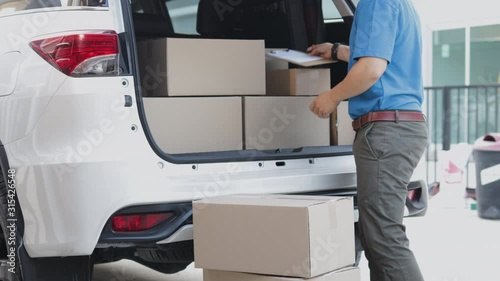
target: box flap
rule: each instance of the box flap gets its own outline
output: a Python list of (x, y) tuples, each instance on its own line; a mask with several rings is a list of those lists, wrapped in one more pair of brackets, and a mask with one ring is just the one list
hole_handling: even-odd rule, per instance
[(296, 195), (259, 194), (236, 194), (234, 195), (221, 196), (203, 199), (195, 202), (196, 203), (201, 204), (205, 203), (227, 205), (236, 205), (259, 206), (271, 206), (294, 207), (307, 207), (332, 201), (336, 201), (350, 199), (349, 197), (331, 196), (318, 196)]
[(222, 196), (220, 197), (209, 198), (194, 202), (194, 204), (209, 204), (241, 206), (258, 206), (289, 207), (293, 207), (306, 208), (318, 204), (322, 204), (327, 201), (310, 200), (302, 199), (293, 199), (281, 200), (285, 198), (273, 198), (265, 196)]

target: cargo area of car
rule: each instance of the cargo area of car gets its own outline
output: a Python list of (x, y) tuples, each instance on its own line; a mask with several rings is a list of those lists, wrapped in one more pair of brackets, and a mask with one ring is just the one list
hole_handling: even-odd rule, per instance
[[(150, 136), (150, 142), (156, 149), (174, 162), (209, 162), (279, 160), (349, 155), (353, 153), (349, 139), (354, 137), (347, 118), (337, 125), (337, 114), (328, 119), (320, 119), (309, 111), (309, 105), (316, 95), (336, 84), (345, 76), (345, 65), (325, 65), (309, 68), (302, 67), (266, 57), (265, 52), (271, 49), (292, 49), (304, 51), (311, 42), (317, 43), (330, 39), (324, 36), (327, 32), (320, 6), (296, 6), (310, 1), (274, 1), (264, 0), (230, 7), (213, 5), (212, 1), (191, 1), (197, 5), (196, 31), (191, 34), (178, 33), (172, 22), (168, 6), (162, 1), (144, 1), (136, 0), (131, 3), (136, 42), (139, 76), (140, 100)], [(303, 13), (305, 20), (290, 22), (291, 17)], [(343, 115), (347, 115), (347, 103), (343, 103), (339, 109)], [(314, 20), (306, 20), (311, 13)], [(346, 36), (335, 31), (336, 36)], [(337, 27), (344, 23), (334, 23)], [(184, 12), (190, 8), (184, 7)]]

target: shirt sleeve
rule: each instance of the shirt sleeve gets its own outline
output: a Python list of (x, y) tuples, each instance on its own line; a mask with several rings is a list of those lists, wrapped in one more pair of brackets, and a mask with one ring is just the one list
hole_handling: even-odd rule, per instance
[(385, 60), (390, 63), (394, 48), (397, 35), (399, 22), (398, 19), (398, 9), (397, 5), (386, 0), (364, 0), (359, 3), (355, 16), (356, 23), (355, 47), (353, 51), (353, 59), (357, 60), (362, 57), (377, 57)]

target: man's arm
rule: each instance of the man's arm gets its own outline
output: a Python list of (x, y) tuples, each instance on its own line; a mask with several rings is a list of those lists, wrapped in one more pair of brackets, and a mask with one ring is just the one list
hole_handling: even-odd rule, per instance
[(321, 94), (311, 103), (310, 110), (320, 117), (323, 118), (328, 118), (330, 114), (334, 112), (341, 101), (362, 94), (377, 82), (386, 70), (388, 62), (384, 59), (373, 57), (362, 57), (354, 65), (348, 73), (344, 80), (338, 84), (332, 89)]
[[(331, 53), (333, 45), (332, 43), (324, 43), (317, 45), (313, 45), (307, 49), (308, 54), (315, 56), (319, 56), (324, 58), (327, 59), (332, 59)], [(341, 61), (347, 62), (349, 61), (350, 53), (350, 47), (346, 45), (341, 44), (338, 48), (337, 55), (338, 59)]]

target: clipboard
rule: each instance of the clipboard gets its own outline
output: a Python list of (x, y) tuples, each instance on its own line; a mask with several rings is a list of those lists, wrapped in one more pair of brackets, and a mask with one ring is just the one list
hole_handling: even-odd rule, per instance
[(281, 50), (274, 50), (266, 51), (266, 55), (273, 58), (286, 61), (295, 64), (305, 67), (308, 67), (320, 65), (335, 63), (336, 62), (332, 60), (328, 60), (318, 56), (312, 56), (306, 53), (300, 51), (285, 49)]

